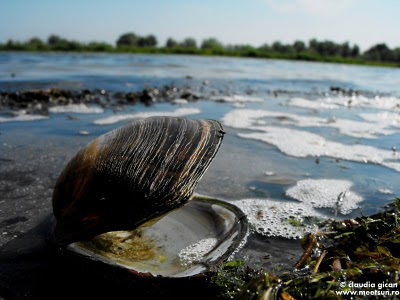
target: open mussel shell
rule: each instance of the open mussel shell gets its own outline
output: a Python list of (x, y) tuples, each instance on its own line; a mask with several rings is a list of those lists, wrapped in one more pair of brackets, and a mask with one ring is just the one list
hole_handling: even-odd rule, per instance
[(110, 266), (126, 271), (130, 276), (176, 278), (188, 277), (206, 273), (213, 267), (226, 260), (239, 249), (247, 234), (247, 220), (243, 212), (236, 207), (220, 200), (196, 196), (187, 205), (167, 215), (153, 225), (133, 231), (123, 231), (111, 232), (98, 236), (91, 241), (72, 243), (65, 249), (77, 256), (89, 258), (92, 262)]
[(212, 120), (191, 120), (184, 118), (162, 117), (153, 117), (132, 122), (98, 137), (81, 150), (77, 154), (68, 164), (58, 179), (53, 193), (53, 210), (56, 221), (54, 237), (57, 244), (66, 245), (72, 242), (86, 240), (105, 232), (120, 230), (133, 230), (142, 225), (148, 225), (164, 215), (188, 202), (192, 196), (198, 182), (215, 156), (220, 146), (224, 132), (219, 122)]
[(212, 120), (190, 120), (185, 118), (153, 117), (129, 123), (97, 138), (77, 153), (68, 164), (58, 179), (53, 193), (53, 209), (55, 220), (53, 227), (53, 241), (64, 254), (72, 255), (96, 266), (108, 267), (113, 270), (123, 270), (141, 277), (186, 278), (205, 273), (213, 266), (225, 260), (238, 249), (247, 232), (247, 221), (245, 215), (236, 207), (222, 201), (197, 197), (193, 199), (195, 187), (215, 156), (221, 144), (224, 132), (219, 122)]

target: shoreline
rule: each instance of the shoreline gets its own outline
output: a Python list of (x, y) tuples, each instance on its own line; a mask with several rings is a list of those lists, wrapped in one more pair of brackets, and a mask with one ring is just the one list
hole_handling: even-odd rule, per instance
[(44, 53), (48, 54), (52, 53), (73, 54), (135, 54), (158, 55), (180, 55), (218, 57), (246, 58), (259, 59), (282, 60), (307, 62), (326, 63), (350, 65), (355, 65), (371, 67), (400, 68), (400, 64), (393, 62), (369, 61), (358, 58), (347, 58), (336, 56), (330, 56), (324, 57), (307, 53), (282, 54), (277, 52), (265, 53), (255, 50), (249, 53), (230, 50), (221, 50), (215, 51), (211, 50), (191, 49), (186, 49), (180, 48), (172, 49), (164, 47), (162, 48), (142, 48), (120, 49), (115, 49), (103, 51), (81, 50), (73, 50), (69, 51), (63, 50), (16, 50), (0, 49), (0, 53)]

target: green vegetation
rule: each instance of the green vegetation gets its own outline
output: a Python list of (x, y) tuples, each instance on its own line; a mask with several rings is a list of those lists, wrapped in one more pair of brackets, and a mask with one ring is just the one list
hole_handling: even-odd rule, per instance
[(305, 252), (291, 271), (285, 271), (281, 274), (272, 274), (265, 270), (255, 270), (248, 268), (243, 261), (231, 261), (220, 267), (211, 277), (211, 282), (219, 288), (219, 298), (224, 299), (384, 299), (398, 299), (400, 283), (400, 226), (400, 200), (396, 199), (394, 203), (385, 211), (374, 215), (342, 221), (329, 222), (320, 232), (306, 235), (301, 242)]
[(210, 38), (204, 39), (199, 46), (195, 39), (189, 37), (182, 41), (178, 41), (172, 38), (168, 38), (164, 46), (158, 46), (158, 41), (154, 35), (142, 36), (136, 34), (132, 32), (128, 32), (121, 35), (117, 40), (115, 46), (104, 42), (97, 42), (83, 43), (73, 40), (68, 40), (57, 35), (52, 35), (45, 41), (35, 37), (23, 42), (10, 40), (3, 44), (0, 43), (0, 51), (43, 51), (106, 52), (129, 53), (154, 53), (177, 54), (212, 55), (244, 57), (301, 60), (356, 64), (376, 65), (398, 67), (400, 66), (400, 47), (391, 50), (387, 45), (383, 43), (375, 45), (362, 53), (357, 45), (351, 45), (347, 42), (339, 44), (331, 41), (320, 41), (313, 39), (307, 43), (302, 41), (296, 41), (292, 44), (284, 44), (278, 41), (271, 44), (265, 44), (259, 47), (255, 47), (250, 45), (224, 45), (215, 38)]

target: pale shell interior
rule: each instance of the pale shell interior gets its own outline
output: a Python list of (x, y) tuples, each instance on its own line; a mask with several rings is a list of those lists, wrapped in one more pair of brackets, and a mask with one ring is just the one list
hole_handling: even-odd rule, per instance
[(117, 265), (121, 267), (134, 270), (140, 273), (149, 273), (155, 276), (160, 275), (164, 277), (181, 277), (192, 276), (207, 271), (211, 266), (227, 259), (236, 250), (240, 247), (247, 233), (247, 220), (241, 211), (233, 205), (214, 199), (206, 199), (197, 197), (184, 206), (167, 215), (153, 225), (141, 228), (135, 231), (119, 231), (102, 234), (91, 241), (74, 243), (68, 246), (70, 250), (108, 264)]

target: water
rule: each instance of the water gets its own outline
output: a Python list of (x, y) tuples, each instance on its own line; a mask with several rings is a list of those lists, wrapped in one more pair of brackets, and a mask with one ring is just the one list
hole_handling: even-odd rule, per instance
[[(227, 132), (219, 153), (197, 188), (197, 192), (234, 202), (248, 214), (252, 224), (252, 232), (248, 243), (238, 256), (265, 266), (276, 266), (278, 260), (265, 258), (267, 251), (271, 256), (278, 255), (283, 247), (289, 253), (296, 244), (291, 239), (313, 229), (314, 217), (327, 218), (349, 218), (376, 212), (400, 194), (398, 182), (400, 167), (399, 155), (400, 69), (276, 60), (162, 55), (94, 54), (0, 53), (0, 91), (10, 91), (55, 88), (78, 90), (87, 89), (102, 89), (112, 92), (138, 91), (146, 86), (159, 87), (166, 85), (187, 86), (201, 96), (198, 102), (183, 104), (158, 103), (149, 107), (141, 105), (107, 108), (102, 113), (50, 113), (47, 119), (27, 122), (0, 122), (0, 232), (2, 244), (30, 228), (43, 216), (51, 211), (51, 195), (55, 180), (69, 159), (82, 147), (93, 138), (123, 124), (126, 120), (97, 125), (102, 119), (129, 114), (138, 117), (152, 113), (190, 114), (190, 118), (213, 118), (221, 121)], [(287, 222), (290, 217), (296, 218), (307, 227), (297, 229)], [(295, 188), (298, 193), (295, 197), (286, 191)], [(339, 94), (333, 90), (336, 86), (345, 92)], [(351, 208), (341, 210), (341, 204)], [(73, 121), (67, 115), (77, 117)]]

